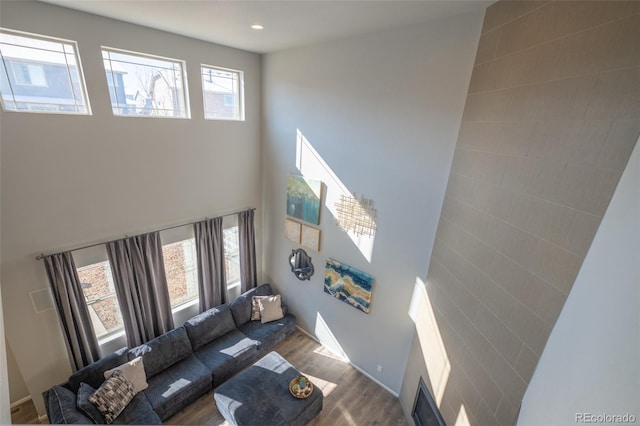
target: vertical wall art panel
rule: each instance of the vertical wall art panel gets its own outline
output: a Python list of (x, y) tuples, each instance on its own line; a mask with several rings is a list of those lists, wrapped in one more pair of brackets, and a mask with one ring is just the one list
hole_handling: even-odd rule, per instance
[(291, 241), (296, 243), (300, 243), (301, 239), (301, 224), (289, 219), (285, 219), (285, 235), (287, 239)]
[(302, 245), (316, 251), (320, 251), (320, 230), (309, 226), (304, 225), (302, 226), (301, 241)]
[(314, 179), (309, 179), (303, 176), (293, 175), (289, 175), (287, 187), (287, 215), (315, 225), (319, 225), (320, 206), (322, 182)]
[(326, 265), (325, 272), (324, 291), (329, 294), (345, 302), (366, 313), (369, 313), (372, 292), (373, 276), (332, 259), (328, 259)]

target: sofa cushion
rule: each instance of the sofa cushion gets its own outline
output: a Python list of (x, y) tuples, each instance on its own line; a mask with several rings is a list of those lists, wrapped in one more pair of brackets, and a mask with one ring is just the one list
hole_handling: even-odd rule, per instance
[(130, 350), (128, 355), (130, 361), (142, 355), (147, 380), (176, 363), (188, 357), (192, 354), (191, 343), (186, 332), (185, 328), (181, 326), (162, 335), (157, 337), (146, 343)]
[(203, 394), (211, 389), (211, 373), (193, 354), (191, 356), (173, 365), (169, 368), (148, 379), (149, 384), (149, 388), (143, 391), (156, 413), (164, 420), (173, 415)]
[(288, 335), (295, 331), (296, 319), (292, 314), (288, 314), (281, 319), (264, 324), (260, 322), (251, 321), (238, 328), (242, 333), (254, 341), (258, 342), (258, 346), (259, 350), (272, 348), (277, 343), (282, 340)]
[(75, 392), (61, 385), (56, 385), (48, 390), (46, 400), (48, 404), (47, 409), (49, 423), (80, 424), (92, 424), (92, 420), (77, 408), (77, 396)]
[(270, 284), (263, 284), (263, 285), (249, 290), (238, 297), (230, 306), (236, 327), (239, 327), (249, 321), (250, 321), (252, 308), (252, 296), (265, 296), (272, 295), (273, 291)]
[(257, 355), (257, 342), (249, 338), (237, 330), (234, 330), (199, 349), (195, 353), (198, 358), (209, 370), (213, 377), (213, 387), (217, 386), (229, 377), (254, 360)]
[(77, 396), (77, 408), (90, 418), (95, 424), (106, 424), (104, 416), (97, 408), (93, 403), (89, 401), (89, 397), (97, 390), (86, 383), (81, 383)]
[(143, 392), (136, 394), (136, 395), (120, 415), (115, 420), (112, 424), (144, 425), (154, 424), (155, 425), (161, 425), (162, 421), (151, 405)]
[(123, 375), (122, 371), (117, 370), (92, 394), (89, 397), (89, 401), (93, 403), (103, 415), (107, 424), (111, 424), (127, 406), (131, 400), (135, 397), (135, 386)]
[[(144, 393), (138, 393), (131, 401), (124, 410), (115, 420), (112, 424), (130, 424), (147, 425), (152, 424), (157, 425), (162, 424), (161, 419), (153, 409)], [(83, 411), (97, 424), (105, 424), (105, 420), (103, 415), (99, 411), (87, 398), (96, 390), (86, 383), (82, 383), (78, 395), (78, 407)]]
[(184, 325), (190, 339), (192, 347), (194, 351), (203, 346), (233, 330), (236, 328), (232, 314), (229, 305), (224, 304), (201, 313), (188, 320)]
[(128, 361), (127, 356), (127, 348), (122, 348), (117, 351), (108, 355), (93, 363), (79, 370), (71, 375), (69, 379), (69, 386), (72, 391), (77, 393), (82, 382), (86, 383), (97, 389), (105, 380), (104, 375), (104, 371), (118, 366)]

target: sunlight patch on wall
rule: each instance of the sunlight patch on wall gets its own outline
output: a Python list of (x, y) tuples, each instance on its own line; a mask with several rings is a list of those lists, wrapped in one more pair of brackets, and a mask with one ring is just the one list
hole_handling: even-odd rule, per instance
[(455, 426), (470, 426), (470, 422), (464, 405), (461, 405), (456, 419)]
[(451, 365), (446, 350), (424, 282), (420, 278), (416, 278), (416, 282), (414, 288), (409, 310), (409, 315), (415, 324), (416, 331), (424, 358), (436, 403), (440, 407), (448, 381), (451, 369)]
[(335, 336), (328, 326), (320, 313), (318, 311), (316, 319), (315, 331), (315, 335), (319, 342), (327, 348), (334, 353), (334, 355), (338, 356), (341, 361), (350, 362), (350, 360)]
[[(296, 166), (302, 175), (309, 178), (319, 179), (326, 185), (325, 198), (325, 205), (331, 213), (335, 219), (338, 215), (336, 206), (342, 197), (353, 197), (352, 193), (313, 147), (299, 129), (297, 129), (296, 152)], [(372, 255), (375, 237), (375, 232), (371, 235), (359, 235), (353, 232), (346, 232), (349, 237), (367, 261), (371, 262)]]

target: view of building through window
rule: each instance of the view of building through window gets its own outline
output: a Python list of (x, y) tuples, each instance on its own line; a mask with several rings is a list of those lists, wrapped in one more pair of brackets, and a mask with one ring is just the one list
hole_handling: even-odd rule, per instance
[(102, 53), (112, 107), (114, 115), (137, 116), (151, 116), (181, 118), (189, 118), (186, 99), (186, 81), (183, 61), (103, 48)]
[(113, 334), (123, 329), (123, 322), (115, 291), (110, 265), (108, 261), (101, 262), (77, 268), (78, 275), (89, 310), (90, 315), (96, 335), (100, 339)]
[(75, 42), (41, 36), (35, 36), (2, 29), (0, 33), (0, 91), (3, 109), (15, 111), (84, 114), (90, 114), (84, 81)]
[(198, 277), (196, 265), (197, 259), (195, 244), (195, 240), (192, 238), (163, 246), (163, 256), (167, 282), (171, 304), (174, 308), (188, 302), (198, 298)]
[(227, 286), (229, 287), (234, 285), (240, 283), (239, 251), (238, 227), (234, 226), (224, 230), (224, 243), (226, 275)]
[[(123, 330), (123, 322), (116, 294), (109, 261), (103, 261), (76, 268), (96, 335), (99, 339), (103, 339)], [(194, 237), (177, 242), (163, 245), (163, 257), (169, 295), (172, 308), (179, 307), (198, 298), (198, 283), (197, 256)], [(228, 228), (223, 230), (225, 261), (225, 270), (228, 288), (240, 284), (238, 226)]]
[(239, 71), (230, 70), (202, 65), (201, 70), (205, 117), (207, 119), (244, 120), (243, 101), (242, 87), (243, 85), (243, 73)]

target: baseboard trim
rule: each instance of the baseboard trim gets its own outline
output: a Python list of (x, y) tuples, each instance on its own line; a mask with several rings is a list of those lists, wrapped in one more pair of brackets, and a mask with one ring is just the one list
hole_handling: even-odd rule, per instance
[(10, 408), (12, 409), (29, 401), (32, 400), (31, 396), (29, 395), (17, 401), (10, 404)]
[[(399, 394), (394, 391), (367, 372), (360, 367), (356, 364), (349, 360), (345, 360), (345, 362), (349, 363), (352, 367), (384, 389), (395, 397), (399, 399)], [(318, 343), (322, 345), (322, 343), (312, 334), (298, 325), (296, 325), (296, 328), (309, 337)], [(323, 345), (327, 349), (340, 358), (343, 358), (341, 354), (337, 354), (329, 348)]]

